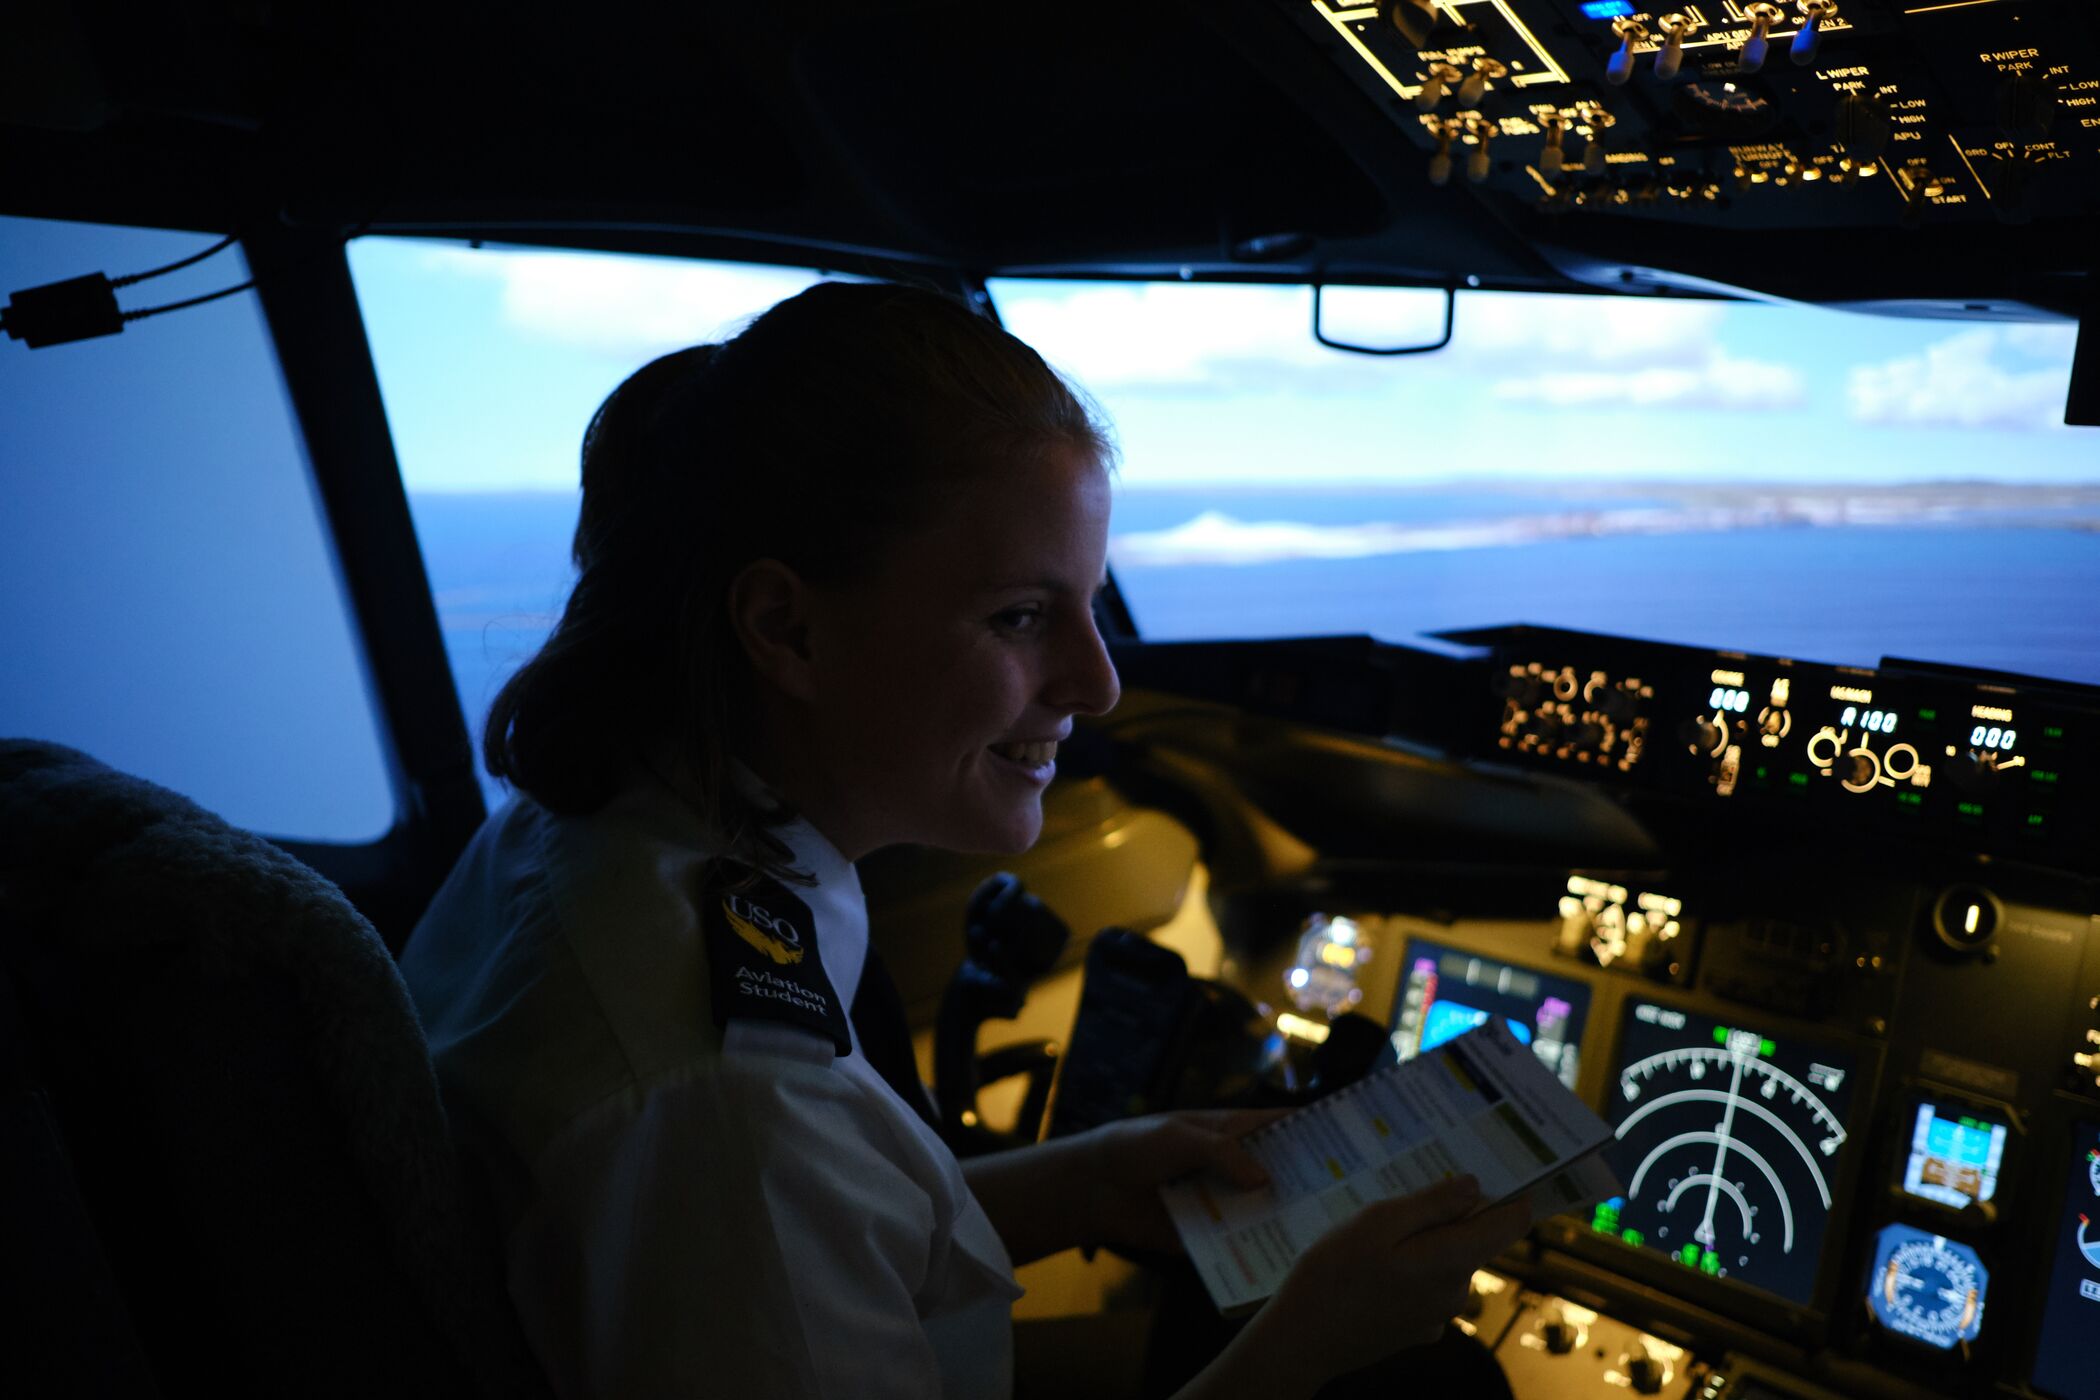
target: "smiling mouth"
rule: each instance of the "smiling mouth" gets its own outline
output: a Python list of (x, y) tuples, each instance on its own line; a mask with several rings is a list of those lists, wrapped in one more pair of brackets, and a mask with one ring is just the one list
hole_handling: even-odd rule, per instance
[(1053, 763), (1058, 749), (1058, 741), (1039, 741), (1035, 742), (994, 744), (990, 746), (990, 751), (999, 756), (1032, 769), (1038, 769)]

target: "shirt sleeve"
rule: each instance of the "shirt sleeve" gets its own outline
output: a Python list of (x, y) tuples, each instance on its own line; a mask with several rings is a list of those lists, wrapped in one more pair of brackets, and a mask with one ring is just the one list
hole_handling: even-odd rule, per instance
[(937, 1205), (895, 1149), (892, 1131), (856, 1084), (819, 1063), (776, 1053), (726, 1055), (600, 1105), (554, 1139), (534, 1168), (534, 1193), (510, 1240), (510, 1286), (526, 1327), (564, 1400), (715, 1395), (925, 1397), (941, 1392), (940, 1365), (918, 1317), (937, 1249)]

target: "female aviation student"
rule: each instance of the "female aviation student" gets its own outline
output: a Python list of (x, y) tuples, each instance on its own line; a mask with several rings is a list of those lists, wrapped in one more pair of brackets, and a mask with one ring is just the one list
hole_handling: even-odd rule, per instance
[[(1084, 1242), (1173, 1247), (1156, 1185), (1200, 1166), (1259, 1182), (1228, 1114), (1166, 1115), (959, 1164), (913, 1106), (869, 1066), (851, 1015), (867, 958), (867, 917), (853, 861), (899, 841), (973, 852), (1021, 852), (1039, 835), (1042, 796), (1074, 717), (1108, 711), (1119, 688), (1090, 611), (1105, 568), (1111, 447), (1079, 398), (1033, 351), (953, 299), (897, 286), (822, 284), (767, 311), (733, 340), (665, 355), (631, 376), (599, 408), (584, 438), (576, 584), (557, 629), (496, 699), (485, 736), (485, 760), (517, 793), (483, 825), (418, 927), (403, 962), (463, 1137), (489, 1173), (502, 1223), (510, 1290), (555, 1389), (565, 1397), (1003, 1396), (1010, 1392), (1013, 1266)], [(1185, 1393), (1287, 1397), (1440, 1332), (1475, 1267), (1525, 1229), (1523, 1204), (1478, 1214), (1466, 1184), (1373, 1207), (1305, 1255), (1283, 1289)]]

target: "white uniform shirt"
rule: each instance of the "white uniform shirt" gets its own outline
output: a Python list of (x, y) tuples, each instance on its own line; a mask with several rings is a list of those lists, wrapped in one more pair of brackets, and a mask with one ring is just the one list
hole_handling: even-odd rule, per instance
[[(946, 1146), (855, 1051), (838, 1057), (828, 1039), (790, 1024), (739, 1018), (715, 1025), (697, 893), (709, 852), (694, 812), (662, 783), (646, 778), (591, 817), (561, 818), (519, 797), (483, 825), (419, 925), (403, 961), (459, 1131), (489, 1168), (504, 1228), (509, 1286), (528, 1334), (561, 1397), (1005, 1397), (1011, 1390), (1012, 1263)], [(819, 958), (843, 1007), (850, 1007), (867, 955), (867, 917), (855, 869), (811, 827), (800, 821), (778, 831), (816, 887), (790, 887), (814, 915)]]

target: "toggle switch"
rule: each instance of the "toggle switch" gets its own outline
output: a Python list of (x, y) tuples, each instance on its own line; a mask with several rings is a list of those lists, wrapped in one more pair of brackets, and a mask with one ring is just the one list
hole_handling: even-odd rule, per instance
[(1417, 49), (1426, 48), (1432, 34), (1442, 17), (1435, 0), (1381, 0), (1379, 8), (1385, 19), (1405, 42)]
[(1837, 18), (1838, 6), (1836, 0), (1803, 0), (1804, 21), (1794, 37), (1790, 50), (1791, 61), (1797, 66), (1809, 66), (1814, 63), (1829, 22)]
[(1543, 119), (1545, 142), (1539, 158), (1539, 172), (1550, 178), (1556, 178), (1565, 171), (1565, 156), (1564, 143), (1566, 131), (1565, 120), (1557, 115)]
[(1607, 64), (1606, 81), (1615, 86), (1626, 84), (1632, 75), (1634, 67), (1634, 46), (1648, 39), (1648, 31), (1644, 25), (1633, 19), (1620, 19), (1613, 22), (1613, 32), (1622, 42)]
[(1470, 182), (1481, 183), (1488, 179), (1492, 169), (1489, 147), (1492, 140), (1499, 132), (1499, 128), (1492, 122), (1480, 122), (1472, 131), (1478, 142), (1470, 153), (1467, 165), (1467, 177)]
[(1657, 55), (1654, 72), (1657, 78), (1665, 81), (1675, 78), (1681, 69), (1684, 41), (1697, 27), (1696, 21), (1682, 13), (1663, 16), (1659, 23), (1666, 40)]
[(1448, 93), (1453, 84), (1460, 82), (1464, 77), (1463, 70), (1449, 63), (1439, 62), (1430, 64), (1427, 78), (1415, 99), (1417, 109), (1425, 112), (1434, 110)]
[(1752, 28), (1738, 57), (1738, 66), (1743, 73), (1760, 71), (1766, 62), (1769, 47), (1768, 34), (1774, 26), (1783, 22), (1786, 16), (1778, 5), (1766, 0), (1756, 0), (1744, 8), (1745, 17), (1750, 21)]
[(1509, 70), (1507, 65), (1491, 57), (1483, 56), (1475, 59), (1472, 74), (1465, 79), (1458, 91), (1458, 106), (1465, 109), (1477, 108), (1487, 91), (1490, 83), (1507, 75)]
[(1457, 134), (1457, 126), (1452, 123), (1447, 123), (1438, 130), (1437, 147), (1428, 164), (1428, 177), (1431, 184), (1440, 187), (1448, 185), (1453, 169), (1452, 146)]

